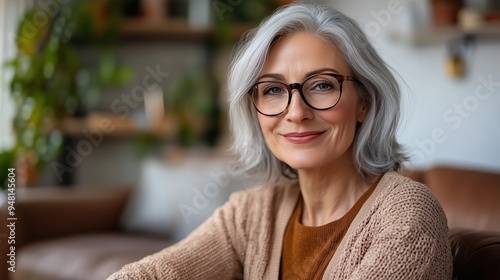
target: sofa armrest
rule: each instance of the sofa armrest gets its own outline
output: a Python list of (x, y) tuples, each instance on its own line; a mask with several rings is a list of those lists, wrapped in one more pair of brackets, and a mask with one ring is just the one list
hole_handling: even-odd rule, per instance
[[(125, 187), (105, 188), (98, 189), (81, 187), (65, 188), (49, 187), (27, 188), (16, 188), (15, 203), (15, 227), (12, 232), (5, 224), (10, 222), (8, 218), (7, 203), (0, 201), (0, 219), (2, 225), (0, 229), (0, 279), (9, 279), (7, 268), (14, 264), (20, 248), (29, 243), (78, 233), (112, 231), (118, 228), (120, 216), (132, 187)], [(11, 252), (10, 246), (15, 246), (14, 256), (8, 256)], [(15, 243), (8, 243), (10, 235), (14, 237)], [(14, 260), (12, 264), (7, 261)]]
[(425, 182), (429, 187), (439, 201), (447, 217), (449, 228), (466, 228), (476, 230), (500, 232), (500, 225), (499, 221), (500, 213), (500, 205), (497, 200), (500, 196), (500, 173), (443, 166), (435, 166), (427, 171), (425, 175)]
[[(119, 226), (119, 218), (132, 188), (131, 187), (97, 188), (74, 187), (70, 188), (50, 187), (39, 187), (37, 188), (20, 188), (16, 190), (15, 211), (16, 219), (16, 247), (29, 243), (37, 241), (80, 233), (110, 231), (117, 230)], [(3, 204), (0, 214), (1, 221), (6, 221), (7, 209)], [(1, 234), (6, 229), (1, 229)]]
[(452, 229), (449, 233), (454, 263), (453, 274), (455, 279), (474, 279), (478, 280), (487, 279), (500, 279), (500, 232), (489, 232), (461, 229)]

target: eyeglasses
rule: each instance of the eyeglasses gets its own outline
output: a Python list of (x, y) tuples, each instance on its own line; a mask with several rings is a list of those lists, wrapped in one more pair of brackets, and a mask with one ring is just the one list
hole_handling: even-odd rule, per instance
[(262, 81), (258, 82), (251, 87), (249, 94), (256, 109), (260, 114), (268, 116), (276, 116), (284, 112), (288, 107), (291, 101), (293, 89), (297, 89), (303, 101), (311, 108), (317, 110), (327, 110), (336, 106), (340, 99), (342, 94), (342, 85), (345, 80), (358, 82), (354, 77), (331, 73), (319, 73), (308, 77), (301, 83), (293, 83), (288, 85), (282, 82), (276, 81)]

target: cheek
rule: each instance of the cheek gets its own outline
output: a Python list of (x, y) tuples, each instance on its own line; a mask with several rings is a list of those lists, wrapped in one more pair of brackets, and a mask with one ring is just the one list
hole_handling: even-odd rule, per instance
[(356, 112), (354, 108), (348, 104), (340, 104), (332, 109), (334, 110), (328, 111), (320, 112), (322, 120), (333, 125), (338, 127), (349, 128), (352, 126), (354, 128), (356, 124)]
[(279, 124), (279, 117), (269, 117), (263, 116), (259, 114), (258, 118), (259, 122), (260, 128), (262, 132), (264, 139), (268, 146), (271, 151), (275, 154), (278, 152), (279, 143), (278, 142), (278, 135), (274, 132), (278, 126)]
[(270, 117), (264, 116), (260, 114), (257, 114), (258, 120), (261, 128), (264, 133), (266, 133), (269, 131), (271, 131), (276, 127), (277, 123), (276, 119), (279, 119), (275, 117)]
[(258, 119), (260, 127), (266, 141), (267, 142), (269, 142), (270, 139), (269, 138), (273, 133), (274, 130), (277, 124), (276, 120), (275, 119), (277, 118), (273, 118), (265, 116), (258, 114)]
[(323, 115), (325, 121), (336, 125), (341, 127), (350, 129), (350, 128), (354, 129), (358, 120), (359, 111), (358, 98), (358, 93), (350, 88), (343, 89), (341, 100), (332, 110), (325, 111), (325, 113), (330, 113)]

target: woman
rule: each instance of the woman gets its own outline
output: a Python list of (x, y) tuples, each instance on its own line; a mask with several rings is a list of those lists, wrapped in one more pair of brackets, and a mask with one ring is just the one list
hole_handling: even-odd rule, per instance
[(399, 109), (399, 88), (391, 72), (371, 46), (362, 31), (351, 19), (326, 7), (300, 4), (283, 7), (264, 22), (240, 47), (231, 66), (229, 80), (231, 126), (235, 140), (235, 149), (245, 170), (266, 179), (263, 187), (237, 193), (208, 220), (183, 241), (156, 254), (125, 267), (109, 278), (111, 279), (305, 279), (451, 279), (452, 263), (445, 216), (439, 204), (426, 187), (396, 173), (405, 157), (395, 138)]

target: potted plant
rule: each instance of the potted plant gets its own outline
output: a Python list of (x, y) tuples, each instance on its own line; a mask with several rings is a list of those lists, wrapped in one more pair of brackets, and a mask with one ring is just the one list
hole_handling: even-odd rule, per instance
[[(130, 69), (117, 64), (110, 48), (119, 34), (120, 14), (113, 7), (117, 1), (90, 1), (76, 0), (60, 6), (58, 13), (48, 19), (45, 24), (34, 25), (34, 18), (41, 10), (37, 7), (27, 11), (20, 21), (16, 38), (17, 53), (14, 59), (6, 64), (13, 72), (10, 88), (15, 107), (14, 111), (13, 126), (16, 141), (13, 149), (0, 153), (0, 164), (11, 166), (16, 166), (16, 161), (25, 163), (17, 166), (31, 166), (42, 167), (44, 162), (54, 158), (60, 150), (64, 138), (59, 128), (64, 117), (82, 115), (87, 107), (95, 100), (104, 85), (121, 85), (127, 82), (131, 75)], [(80, 56), (84, 48), (93, 52), (98, 59), (90, 64)], [(5, 167), (0, 172), (0, 182), (3, 183), (6, 178)]]
[(463, 8), (463, 0), (432, 0), (433, 23), (437, 27), (456, 25), (458, 21), (458, 15), (459, 11)]
[(221, 114), (219, 105), (218, 86), (215, 78), (201, 74), (197, 75), (193, 75), (186, 76), (180, 80), (167, 96), (168, 98), (166, 102), (167, 107), (167, 111), (171, 113), (175, 120), (176, 125), (175, 138), (179, 145), (185, 147), (189, 147), (195, 145), (205, 145), (212, 146), (216, 145), (220, 133), (219, 128), (220, 128)]

